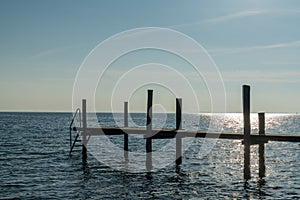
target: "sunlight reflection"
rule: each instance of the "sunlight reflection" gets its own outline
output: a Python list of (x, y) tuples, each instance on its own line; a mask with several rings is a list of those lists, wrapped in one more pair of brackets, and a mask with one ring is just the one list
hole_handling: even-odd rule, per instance
[[(265, 118), (265, 124), (266, 132), (272, 133), (291, 134), (296, 132), (300, 129), (300, 125), (296, 127), (295, 125), (296, 121), (298, 121), (300, 115), (291, 114), (279, 113), (266, 113)], [(223, 127), (224, 127), (223, 131), (234, 132), (243, 132), (243, 114), (241, 113), (226, 113), (226, 117), (225, 118)], [(250, 117), (251, 125), (251, 131), (254, 135), (258, 133), (258, 114), (256, 113), (251, 113)], [(286, 131), (291, 129), (291, 126), (296, 128), (294, 128), (291, 133)]]

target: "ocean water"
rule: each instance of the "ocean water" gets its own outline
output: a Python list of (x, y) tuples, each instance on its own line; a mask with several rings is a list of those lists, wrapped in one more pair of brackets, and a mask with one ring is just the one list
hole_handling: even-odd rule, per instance
[[(252, 179), (248, 181), (243, 181), (243, 146), (240, 140), (218, 140), (211, 150), (204, 156), (199, 152), (201, 148), (210, 139), (194, 139), (183, 155), (183, 165), (178, 169), (173, 162), (164, 167), (150, 174), (144, 172), (132, 173), (117, 170), (107, 166), (108, 158), (104, 157), (99, 161), (90, 153), (86, 162), (81, 160), (81, 147), (75, 147), (75, 151), (69, 157), (69, 136), (68, 129), (72, 117), (72, 113), (0, 113), (0, 199), (7, 199), (300, 199), (300, 143), (270, 142), (265, 145), (266, 165), (266, 177), (262, 179), (258, 177), (258, 159), (257, 146), (251, 146), (251, 172)], [(266, 114), (266, 132), (278, 134), (300, 134), (300, 115), (284, 114)], [(207, 114), (195, 115), (183, 115), (183, 129), (208, 129), (211, 116)], [(224, 131), (231, 131), (238, 132), (242, 131), (242, 114), (226, 114), (223, 127)], [(114, 126), (123, 124), (123, 114), (99, 113), (98, 118), (100, 125)], [(170, 114), (166, 115), (154, 114), (153, 124), (157, 127), (175, 127), (174, 115)], [(129, 137), (129, 151), (144, 153), (145, 143), (143, 138)], [(131, 114), (130, 126), (145, 126), (145, 114)], [(115, 136), (108, 138), (113, 144), (122, 146), (123, 136)], [(153, 141), (154, 149), (169, 144), (169, 140)], [(252, 122), (252, 131), (257, 133), (257, 117), (254, 113), (251, 118)], [(109, 157), (114, 157), (113, 152)], [(183, 144), (188, 141), (183, 140)]]

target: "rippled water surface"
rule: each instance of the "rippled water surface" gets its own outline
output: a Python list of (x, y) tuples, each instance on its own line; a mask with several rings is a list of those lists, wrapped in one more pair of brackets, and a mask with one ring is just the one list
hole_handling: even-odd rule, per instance
[[(76, 147), (76, 151), (69, 158), (69, 136), (68, 129), (72, 114), (68, 113), (0, 113), (0, 131), (1, 135), (0, 146), (0, 199), (7, 199), (19, 198), (24, 199), (54, 199), (154, 199), (239, 199), (243, 198), (256, 199), (300, 199), (300, 144), (296, 143), (276, 142), (270, 142), (265, 145), (266, 165), (266, 177), (261, 180), (258, 176), (258, 157), (257, 146), (251, 146), (251, 171), (252, 179), (246, 183), (243, 179), (243, 147), (240, 140), (218, 140), (211, 150), (207, 153), (200, 152), (201, 147), (210, 143), (212, 139), (205, 139), (183, 140), (183, 145), (190, 143), (189, 148), (183, 153), (183, 165), (178, 169), (173, 162), (162, 168), (150, 174), (144, 172), (136, 173), (122, 172), (106, 166), (110, 159), (114, 158), (114, 154), (102, 158), (101, 162), (89, 153), (87, 162), (82, 162), (81, 155), (81, 147)], [(298, 135), (300, 128), (300, 115), (274, 114), (266, 114), (266, 128), (268, 133), (293, 134)], [(200, 115), (183, 115), (183, 128), (193, 130), (209, 128), (211, 116), (204, 114)], [(242, 121), (241, 114), (226, 114), (223, 130), (238, 132), (242, 131)], [(115, 114), (103, 113), (97, 115), (101, 125), (112, 126), (123, 124), (123, 114)], [(165, 115), (155, 114), (154, 119), (154, 127), (174, 127), (174, 115)], [(129, 137), (129, 151), (144, 153), (145, 145), (144, 139), (136, 137)], [(131, 114), (130, 126), (145, 126), (145, 114)], [(170, 140), (154, 140), (153, 145), (154, 151), (170, 144)], [(113, 136), (108, 139), (118, 147), (122, 147), (123, 141), (123, 136)], [(257, 132), (257, 116), (253, 115), (251, 119), (253, 132)]]

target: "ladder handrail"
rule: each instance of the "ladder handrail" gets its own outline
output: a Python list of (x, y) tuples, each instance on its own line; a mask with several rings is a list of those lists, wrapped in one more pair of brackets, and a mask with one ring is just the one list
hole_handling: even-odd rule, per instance
[(74, 141), (70, 149), (69, 155), (71, 155), (71, 153), (79, 136), (79, 133), (77, 133)]
[[(72, 126), (77, 115), (78, 113), (80, 126), (81, 128), (81, 113), (80, 108), (77, 108), (74, 114), (69, 127), (70, 141), (70, 151), (72, 148)], [(77, 138), (76, 136), (76, 138), (75, 141)]]

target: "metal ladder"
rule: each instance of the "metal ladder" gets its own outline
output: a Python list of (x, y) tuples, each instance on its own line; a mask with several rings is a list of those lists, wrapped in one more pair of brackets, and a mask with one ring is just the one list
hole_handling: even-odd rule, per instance
[[(80, 108), (77, 108), (74, 114), (70, 124), (69, 127), (70, 144), (70, 150), (69, 154), (70, 156), (75, 146), (76, 142), (81, 142), (81, 140), (79, 140), (80, 132), (77, 131), (76, 127), (72, 127), (73, 123), (74, 123), (75, 119), (79, 118), (79, 125), (81, 128), (81, 113)], [(74, 141), (73, 140), (72, 132), (76, 132), (76, 135)]]

